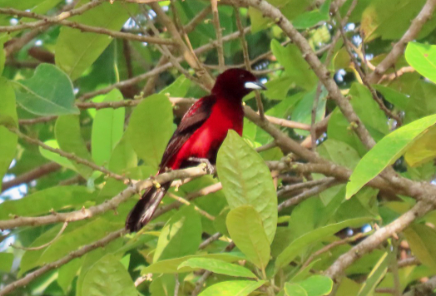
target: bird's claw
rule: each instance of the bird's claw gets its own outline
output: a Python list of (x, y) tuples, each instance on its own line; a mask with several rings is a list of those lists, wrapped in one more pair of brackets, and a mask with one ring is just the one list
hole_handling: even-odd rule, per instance
[(201, 158), (191, 157), (187, 159), (190, 161), (197, 162), (204, 165), (205, 168), (208, 174), (216, 175), (216, 170), (215, 168), (207, 158)]

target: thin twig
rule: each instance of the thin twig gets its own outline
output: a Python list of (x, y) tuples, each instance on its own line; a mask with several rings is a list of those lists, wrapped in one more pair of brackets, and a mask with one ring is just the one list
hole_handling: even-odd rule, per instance
[(436, 6), (436, 0), (427, 0), (425, 4), (419, 13), (413, 21), (408, 29), (399, 41), (394, 45), (392, 49), (384, 59), (379, 63), (374, 71), (368, 77), (368, 82), (372, 84), (373, 83), (378, 83), (378, 82), (382, 76), (389, 68), (393, 67), (398, 59), (403, 53), (408, 43), (416, 38), (424, 25), (427, 21), (431, 19)]
[(68, 159), (87, 166), (94, 170), (99, 171), (108, 176), (117, 180), (129, 183), (130, 181), (129, 179), (121, 175), (112, 172), (102, 166), (99, 166), (94, 163), (90, 161), (77, 156), (75, 154), (66, 152), (60, 149), (54, 148), (48, 145), (37, 139), (32, 138), (24, 134), (14, 127), (9, 127), (9, 130), (17, 135), (21, 138), (32, 144), (37, 145), (49, 151), (57, 154)]
[(220, 69), (220, 71), (223, 71), (225, 64), (224, 54), (222, 38), (222, 34), (220, 26), (219, 15), (218, 11), (217, 0), (210, 0), (211, 4), (212, 11), (213, 17), (213, 23), (215, 31), (217, 41), (218, 45), (217, 47), (218, 61)]
[(68, 222), (64, 222), (62, 227), (56, 236), (50, 241), (40, 246), (34, 247), (24, 247), (18, 246), (11, 244), (12, 247), (15, 248), (27, 251), (33, 251), (40, 250), (50, 245), (56, 241), (64, 231), (68, 225)]
[[(168, 192), (168, 196), (169, 196), (180, 203), (190, 206), (191, 204), (189, 201), (182, 197), (176, 195), (170, 192)], [(215, 221), (215, 217), (211, 215), (197, 206), (195, 205), (194, 204), (194, 208), (198, 213), (211, 221)]]

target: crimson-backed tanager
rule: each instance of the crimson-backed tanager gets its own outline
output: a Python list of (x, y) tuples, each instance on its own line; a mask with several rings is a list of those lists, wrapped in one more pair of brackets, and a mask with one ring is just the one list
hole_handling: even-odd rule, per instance
[[(160, 164), (158, 174), (162, 173), (169, 169), (180, 169), (195, 165), (202, 160), (206, 160), (213, 164), (215, 163), (218, 150), (230, 129), (234, 130), (242, 136), (243, 124), (243, 110), (242, 101), (243, 97), (253, 90), (265, 88), (252, 73), (241, 69), (229, 69), (218, 76), (210, 95), (204, 97), (193, 104), (183, 117), (179, 125), (167, 145)], [(126, 230), (137, 231), (150, 221), (160, 202), (170, 186), (171, 182), (161, 184), (158, 188), (154, 186), (147, 189), (128, 216), (126, 222)]]

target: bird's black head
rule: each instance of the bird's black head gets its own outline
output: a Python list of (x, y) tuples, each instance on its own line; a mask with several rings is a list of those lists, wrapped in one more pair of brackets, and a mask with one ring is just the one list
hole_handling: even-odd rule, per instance
[(212, 94), (218, 95), (229, 98), (236, 99), (241, 99), (253, 90), (267, 89), (257, 79), (253, 74), (248, 71), (241, 69), (235, 69), (228, 69), (218, 76), (215, 84), (212, 90)]

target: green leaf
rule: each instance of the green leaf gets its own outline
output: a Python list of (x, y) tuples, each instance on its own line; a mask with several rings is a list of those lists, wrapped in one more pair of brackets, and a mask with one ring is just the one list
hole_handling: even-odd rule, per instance
[[(292, 113), (292, 119), (295, 121), (306, 124), (311, 125), (312, 111), (313, 103), (316, 93), (315, 88), (313, 91), (306, 93), (300, 101), (296, 104), (295, 108)], [(325, 113), (326, 102), (327, 100), (327, 93), (324, 88), (323, 88), (319, 98), (318, 106), (316, 112), (316, 118), (315, 122), (319, 122), (323, 117)], [(305, 130), (295, 129), (296, 132), (301, 135), (307, 136), (311, 133)]]
[(26, 110), (34, 114), (43, 116), (73, 114), (79, 114), (79, 110), (74, 104), (74, 99), (73, 86), (71, 81), (65, 73), (55, 66), (50, 64), (41, 64), (36, 69), (33, 76), (26, 80), (13, 81), (17, 86), (15, 91), (18, 103)]
[[(201, 221), (199, 215), (195, 210), (193, 206), (189, 206), (183, 208), (169, 219), (162, 230), (160, 235), (153, 259), (153, 263), (161, 260), (179, 257), (194, 254), (201, 242), (201, 232), (202, 234)], [(185, 239), (189, 237), (189, 240)]]
[[(47, 159), (55, 162), (66, 168), (70, 169), (74, 171), (77, 171), (76, 167), (73, 164), (70, 160), (58, 154), (45, 149), (41, 147), (39, 147), (39, 151), (41, 155)], [(54, 140), (49, 140), (44, 142), (44, 145), (45, 144), (52, 148), (59, 149), (60, 149), (59, 145), (57, 141), (53, 139)]]
[(356, 193), (367, 183), (375, 177), (389, 165), (393, 164), (415, 141), (419, 136), (429, 128), (436, 123), (436, 114), (419, 119), (396, 130), (389, 134), (377, 143), (361, 160), (356, 167), (351, 176), (346, 188), (346, 198), (348, 199)]
[[(75, 29), (67, 27), (62, 27), (56, 43), (55, 52), (55, 63), (68, 74), (73, 81), (81, 76), (84, 71), (92, 65), (112, 40), (107, 35), (85, 32)], [(87, 11), (83, 14), (68, 19), (76, 22), (86, 25), (104, 28), (117, 31), (120, 30), (129, 17), (128, 9), (119, 2), (116, 1), (112, 3), (106, 2), (92, 9)], [(82, 5), (87, 1), (81, 1)]]
[(191, 85), (191, 80), (190, 80), (183, 75), (180, 75), (174, 82), (160, 91), (159, 94), (168, 95), (172, 97), (185, 97)]
[(434, 140), (436, 135), (436, 127), (434, 126), (423, 132), (422, 136), (419, 137), (407, 150), (404, 156), (406, 161), (409, 166), (414, 167), (421, 165), (427, 162), (432, 161), (436, 158), (436, 144)]
[(267, 282), (265, 281), (244, 281), (227, 281), (218, 283), (211, 286), (207, 288), (198, 295), (200, 296), (244, 296), (248, 295), (255, 290)]
[(432, 45), (424, 44), (416, 42), (409, 42), (406, 48), (405, 55), (407, 62), (419, 73), (430, 80), (434, 83), (436, 83), (436, 45)]
[(194, 269), (203, 269), (211, 271), (214, 273), (232, 276), (241, 277), (256, 278), (256, 276), (248, 269), (242, 266), (215, 259), (207, 258), (192, 258), (185, 261), (179, 265), (178, 269), (185, 267), (190, 267)]
[(372, 220), (369, 216), (364, 218), (359, 218), (342, 221), (338, 223), (334, 223), (318, 228), (303, 235), (297, 238), (277, 257), (276, 262), (276, 266), (279, 268), (286, 266), (298, 256), (300, 251), (311, 244), (319, 241), (326, 238), (347, 227), (361, 226), (366, 223)]
[(284, 66), (286, 75), (294, 80), (294, 82), (299, 86), (307, 90), (311, 90), (315, 85), (317, 80), (316, 76), (312, 70), (307, 62), (306, 62), (297, 46), (293, 44), (290, 44), (283, 48), (277, 40), (273, 39), (271, 42), (271, 49), (273, 53), (281, 65)]
[(234, 131), (230, 130), (218, 153), (217, 162), (217, 169), (227, 201), (232, 210), (242, 205), (252, 205), (260, 215), (264, 230), (270, 243), (272, 242), (276, 230), (277, 218), (277, 200), (275, 188), (269, 170), (261, 156), (257, 153)]
[[(62, 235), (46, 247), (42, 249), (26, 251), (21, 262), (20, 273), (21, 274), (37, 266), (40, 266), (59, 259), (82, 246), (91, 243), (104, 237), (110, 232), (114, 231), (122, 227), (122, 224), (108, 223), (107, 219), (98, 218), (94, 220), (80, 225), (70, 225), (62, 234)], [(31, 244), (31, 247), (37, 247), (53, 240), (54, 237), (59, 233), (61, 224), (50, 229), (42, 235)], [(70, 226), (73, 229), (69, 229)]]
[(173, 117), (172, 106), (167, 97), (164, 95), (157, 94), (148, 97), (136, 107), (132, 113), (127, 130), (127, 136), (139, 158), (145, 160), (148, 165), (158, 167), (161, 158), (168, 142), (173, 132)]
[(85, 187), (81, 186), (59, 186), (57, 187), (53, 187), (38, 191), (25, 196), (21, 199), (13, 200), (7, 200), (0, 204), (0, 219), (7, 220), (10, 215), (25, 216), (34, 216), (48, 213), (52, 210), (56, 211), (66, 209), (73, 207), (81, 207), (87, 201), (93, 201), (97, 193), (93, 193)]
[(7, 129), (3, 124), (11, 125), (12, 126), (16, 126), (18, 121), (17, 116), (15, 104), (15, 96), (13, 90), (8, 81), (4, 78), (0, 76), (0, 140), (0, 177), (3, 179), (4, 174), (8, 171), (10, 165), (16, 154), (16, 150), (18, 141), (18, 137)]
[(420, 261), (423, 264), (431, 268), (434, 273), (436, 270), (436, 231), (423, 224), (413, 224), (403, 231), (412, 251)]
[(0, 253), (0, 271), (5, 273), (9, 273), (11, 270), (14, 258), (14, 254), (12, 253), (2, 253), (4, 252)]
[(346, 167), (352, 169), (356, 166), (360, 159), (360, 158), (357, 152), (354, 148), (343, 142), (338, 141), (333, 139), (328, 139), (317, 147), (317, 152), (324, 158), (333, 161), (333, 162)]
[(108, 168), (112, 171), (121, 174), (125, 174), (131, 168), (137, 167), (138, 161), (136, 154), (133, 150), (131, 143), (127, 140), (127, 136), (125, 134), (122, 138), (114, 148), (110, 157)]
[(384, 276), (386, 274), (389, 260), (388, 254), (386, 251), (380, 258), (372, 270), (369, 274), (367, 279), (360, 289), (358, 295), (356, 296), (362, 296), (373, 295), (373, 293), (377, 285), (381, 280)]
[(320, 275), (314, 275), (312, 276), (311, 276), (305, 280), (298, 283), (302, 288), (304, 288), (307, 293), (308, 296), (317, 296), (328, 295), (332, 291), (333, 285), (333, 281), (329, 277)]
[(292, 283), (285, 283), (285, 285), (284, 289), (287, 296), (308, 296), (307, 292), (306, 291), (303, 287), (298, 284)]
[[(66, 152), (71, 153), (81, 158), (92, 162), (91, 156), (81, 135), (81, 131), (80, 126), (79, 117), (74, 115), (66, 115), (58, 117), (55, 126), (55, 135), (58, 143), (61, 149)], [(93, 171), (90, 167), (83, 164), (80, 164), (74, 161), (71, 161), (79, 173), (85, 178), (90, 177)]]
[(185, 267), (179, 268), (182, 263), (188, 260), (198, 258), (213, 259), (228, 262), (234, 262), (240, 260), (244, 260), (247, 258), (241, 253), (231, 252), (233, 253), (224, 253), (196, 255), (192, 255), (169, 259), (164, 260), (156, 262), (148, 266), (141, 270), (141, 274), (154, 273), (172, 273), (170, 274), (176, 273), (189, 272), (195, 269), (190, 267)]
[(77, 275), (81, 267), (83, 262), (83, 258), (77, 258), (73, 260), (60, 267), (59, 270), (57, 281), (58, 285), (61, 287), (64, 294), (67, 294), (72, 283), (74, 279)]
[(97, 296), (137, 296), (138, 293), (128, 271), (124, 267), (114, 255), (108, 254), (95, 263), (88, 271), (82, 285), (82, 295)]
[(2, 75), (4, 68), (6, 57), (6, 55), (4, 49), (4, 42), (0, 42), (0, 75)]
[[(103, 109), (97, 110), (92, 126), (91, 148), (92, 158), (97, 165), (107, 165), (109, 161), (112, 151), (120, 140), (123, 134), (125, 115), (125, 108), (111, 109), (113, 108), (105, 108)], [(105, 96), (103, 102), (113, 102), (122, 101), (123, 97), (121, 93), (118, 89), (114, 89)]]
[(331, 0), (329, 0), (324, 2), (322, 6), (318, 9), (317, 8), (311, 11), (307, 12), (304, 13), (296, 17), (292, 22), (295, 28), (300, 29), (304, 29), (312, 27), (316, 25), (320, 22), (329, 20), (329, 12)]
[(261, 218), (259, 214), (255, 209), (255, 208), (249, 205), (244, 205), (231, 210), (227, 216), (226, 223), (230, 236), (238, 248), (247, 256), (248, 260), (255, 264), (260, 269), (264, 270), (269, 261), (270, 255), (270, 244), (264, 231)]
[(410, 97), (409, 99), (404, 93), (399, 92), (392, 88), (387, 87), (382, 85), (374, 85), (373, 87), (382, 94), (385, 99), (396, 107), (401, 110), (408, 110), (408, 105), (410, 101)]

